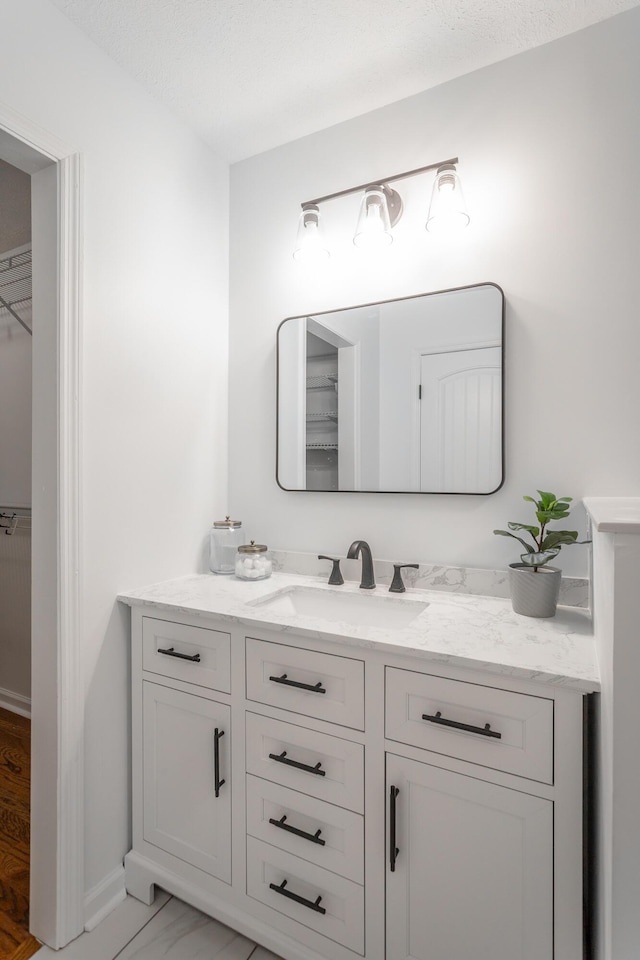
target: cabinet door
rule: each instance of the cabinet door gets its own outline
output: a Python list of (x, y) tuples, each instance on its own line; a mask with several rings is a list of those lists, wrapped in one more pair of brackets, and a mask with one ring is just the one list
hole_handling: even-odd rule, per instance
[(143, 689), (144, 840), (228, 883), (231, 879), (230, 834), (231, 830), (230, 779), (230, 707), (213, 701), (144, 681)]
[[(400, 960), (553, 960), (553, 802), (387, 753), (387, 957)], [(397, 854), (393, 871), (391, 861), (394, 821)], [(393, 801), (392, 787), (399, 791)]]

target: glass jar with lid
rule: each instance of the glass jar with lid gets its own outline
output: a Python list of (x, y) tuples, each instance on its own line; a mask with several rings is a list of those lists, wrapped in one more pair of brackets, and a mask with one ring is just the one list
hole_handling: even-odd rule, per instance
[(224, 520), (214, 521), (209, 540), (209, 567), (212, 572), (218, 574), (233, 574), (237, 549), (244, 539), (241, 521), (230, 519), (228, 515)]
[(272, 558), (267, 546), (263, 544), (256, 544), (252, 539), (251, 543), (238, 546), (235, 564), (235, 573), (238, 578), (245, 580), (255, 580), (264, 579), (272, 575)]

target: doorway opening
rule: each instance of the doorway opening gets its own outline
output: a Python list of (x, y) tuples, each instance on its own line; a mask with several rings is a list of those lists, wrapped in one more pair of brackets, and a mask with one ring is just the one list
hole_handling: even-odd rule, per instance
[[(4, 289), (4, 315), (13, 345), (21, 348), (5, 354), (16, 378), (19, 352), (25, 353), (26, 337), (31, 343), (32, 381), (30, 423), (20, 429), (32, 433), (30, 470), (33, 479), (25, 493), (25, 444), (3, 444), (0, 486), (21, 494), (0, 492), (0, 513), (9, 514), (8, 529), (0, 530), (4, 545), (25, 549), (26, 526), (30, 527), (31, 576), (25, 575), (30, 596), (30, 697), (23, 688), (0, 704), (13, 751), (5, 751), (6, 768), (26, 766), (18, 756), (21, 713), (31, 713), (31, 803), (25, 775), (20, 783), (26, 794), (20, 801), (15, 781), (5, 789), (13, 791), (14, 813), (19, 807), (30, 820), (29, 930), (37, 939), (56, 949), (66, 944), (83, 930), (83, 826), (82, 807), (83, 701), (79, 637), (79, 373), (79, 225), (80, 221), (79, 156), (56, 138), (0, 103), (0, 163), (30, 180), (31, 219), (32, 315), (27, 317), (20, 287), (25, 282), (26, 252), (15, 245), (2, 252), (13, 254), (5, 266), (15, 281)], [(4, 682), (0, 675), (0, 689), (17, 685), (14, 675)]]
[(31, 175), (0, 159), (0, 356), (0, 846), (0, 952), (2, 956), (28, 958), (38, 949), (38, 941), (29, 935), (29, 878), (31, 709), (31, 469), (32, 302)]

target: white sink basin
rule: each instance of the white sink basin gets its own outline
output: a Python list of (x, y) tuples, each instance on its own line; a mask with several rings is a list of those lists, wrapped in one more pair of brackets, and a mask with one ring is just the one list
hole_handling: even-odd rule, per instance
[(428, 602), (386, 595), (382, 596), (366, 591), (355, 593), (309, 587), (289, 586), (257, 600), (251, 601), (248, 605), (261, 608), (273, 615), (287, 617), (303, 617), (311, 619), (345, 623), (355, 626), (367, 626), (387, 628), (402, 628), (410, 625), (428, 606)]

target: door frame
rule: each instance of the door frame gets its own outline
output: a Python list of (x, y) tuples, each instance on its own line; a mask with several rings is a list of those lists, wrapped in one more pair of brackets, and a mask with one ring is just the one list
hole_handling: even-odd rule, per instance
[[(51, 359), (57, 400), (56, 437), (46, 458), (46, 480), (55, 488), (56, 515), (43, 515), (40, 522), (49, 526), (48, 539), (54, 546), (47, 584), (34, 579), (32, 603), (49, 609), (46, 633), (40, 630), (32, 639), (32, 697), (36, 707), (32, 712), (32, 759), (37, 785), (31, 800), (32, 849), (31, 868), (30, 929), (35, 936), (56, 950), (83, 932), (84, 870), (84, 683), (80, 643), (81, 501), (81, 433), (80, 426), (81, 346), (81, 158), (78, 152), (4, 103), (0, 103), (0, 129), (56, 164), (57, 196), (57, 239), (56, 356)], [(55, 600), (47, 605), (44, 594), (49, 591)], [(53, 669), (38, 669), (39, 664), (53, 665)]]

